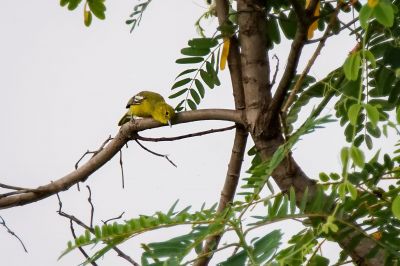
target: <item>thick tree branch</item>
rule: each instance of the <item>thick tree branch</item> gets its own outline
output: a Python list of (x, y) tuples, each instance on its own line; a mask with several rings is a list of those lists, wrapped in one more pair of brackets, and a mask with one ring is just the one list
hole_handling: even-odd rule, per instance
[[(238, 184), (244, 155), (248, 136), (248, 132), (243, 126), (237, 125), (235, 135), (230, 161), (229, 161), (227, 173), (221, 194), (219, 203), (217, 213), (221, 213), (232, 203), (236, 190)], [(242, 77), (240, 51), (239, 44), (236, 35), (230, 37), (230, 47), (228, 57), (228, 64), (233, 92), (235, 105), (235, 109), (240, 110), (244, 110), (245, 106), (245, 101)], [(211, 236), (207, 239), (202, 250), (194, 264), (196, 266), (201, 266), (208, 265), (214, 253), (213, 251), (217, 249), (219, 242), (223, 235), (221, 234)], [(216, 7), (219, 24), (222, 25), (229, 23), (228, 16), (229, 4), (227, 0), (216, 0)]]
[[(134, 122), (124, 124), (116, 136), (101, 150), (87, 162), (74, 171), (55, 181), (32, 190), (26, 191), (19, 194), (0, 197), (0, 209), (2, 209), (29, 204), (53, 195), (59, 192), (67, 190), (72, 186), (87, 179), (90, 175), (96, 171), (112, 158), (132, 137), (136, 132), (163, 126), (165, 126), (151, 119), (141, 119)], [(172, 123), (177, 124), (203, 120), (218, 120), (231, 121), (242, 125), (241, 112), (233, 110), (221, 109), (206, 109), (179, 113)]]

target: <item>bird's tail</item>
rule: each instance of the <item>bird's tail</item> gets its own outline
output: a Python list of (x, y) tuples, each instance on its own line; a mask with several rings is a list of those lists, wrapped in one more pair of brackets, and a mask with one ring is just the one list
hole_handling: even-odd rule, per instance
[(127, 113), (119, 120), (118, 125), (119, 126), (121, 126), (126, 123), (130, 121), (131, 119), (131, 115), (130, 115)]

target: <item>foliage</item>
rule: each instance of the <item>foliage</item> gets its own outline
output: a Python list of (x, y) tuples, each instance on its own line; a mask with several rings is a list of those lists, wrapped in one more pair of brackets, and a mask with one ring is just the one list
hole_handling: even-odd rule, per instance
[[(252, 161), (247, 177), (243, 178), (242, 191), (237, 194), (245, 197), (242, 201), (237, 199), (222, 213), (217, 213), (214, 207), (193, 212), (186, 208), (178, 213), (174, 211), (175, 205), (167, 212), (158, 212), (151, 216), (142, 216), (120, 223), (98, 226), (78, 237), (74, 243), (70, 242), (64, 255), (79, 247), (100, 243), (105, 244), (86, 263), (97, 260), (112, 248), (142, 233), (167, 227), (187, 225), (192, 226), (190, 232), (162, 242), (142, 244), (143, 252), (141, 261), (143, 265), (187, 265), (193, 261), (193, 252), (199, 255), (204, 241), (210, 236), (233, 231), (237, 240), (227, 244), (220, 249), (235, 248), (233, 253), (218, 265), (328, 265), (331, 261), (318, 253), (325, 241), (338, 241), (353, 236), (348, 250), (343, 250), (338, 262), (342, 264), (363, 238), (370, 239), (375, 246), (366, 256), (372, 258), (381, 247), (390, 254), (386, 259), (387, 266), (400, 262), (400, 154), (399, 143), (393, 153), (380, 156), (380, 149), (371, 157), (366, 149), (373, 150), (376, 141), (393, 134), (400, 135), (400, 17), (398, 13), (400, 0), (370, 0), (365, 5), (352, 1), (341, 1), (340, 12), (354, 11), (359, 17), (355, 19), (357, 27), (350, 30), (355, 39), (354, 48), (344, 60), (343, 65), (332, 71), (325, 77), (319, 80), (309, 75), (305, 76), (298, 90), (294, 91), (295, 85), (302, 76), (297, 75), (290, 82), (289, 93), (294, 95), (293, 103), (282, 121), (285, 131), (285, 143), (280, 146), (269, 160), (263, 162), (256, 148), (249, 149), (248, 154)], [(335, 121), (328, 116), (318, 116), (333, 99), (335, 112), (347, 143), (340, 151), (341, 173), (320, 173), (317, 189), (313, 192), (307, 188), (300, 192), (293, 188), (276, 194), (270, 177), (279, 164), (289, 155), (302, 136), (317, 130), (327, 123)], [(168, 98), (181, 98), (176, 111), (197, 109), (206, 95), (206, 87), (213, 89), (221, 84), (219, 77), (220, 48), (233, 36), (238, 36), (235, 5), (230, 1), (229, 23), (219, 28), (219, 35), (207, 37), (199, 22), (215, 14), (212, 6), (197, 23), (202, 36), (188, 40), (187, 47), (181, 49), (182, 57), (175, 62), (186, 67), (177, 76), (171, 88), (172, 93)], [(267, 50), (271, 50), (284, 39), (291, 40), (295, 38), (299, 20), (290, 0), (265, 1)], [(311, 23), (312, 34), (318, 34), (327, 28), (335, 9), (330, 1), (321, 1), (318, 19)], [(281, 247), (283, 233), (280, 229), (262, 233), (260, 229), (272, 224), (289, 220), (300, 224), (301, 230), (292, 236), (286, 245)], [(85, 5), (85, 24), (90, 25), (91, 13), (103, 20), (105, 8), (102, 0), (88, 0)], [(140, 23), (143, 13), (151, 0), (136, 5), (127, 24), (131, 24), (131, 31)], [(73, 10), (80, 4), (80, 0), (61, 0), (61, 5)], [(344, 29), (338, 19), (331, 24), (333, 34), (340, 34)], [(308, 115), (303, 109), (312, 101), (318, 104)], [(266, 185), (270, 191), (262, 198), (262, 191)], [(257, 208), (258, 215), (249, 215), (253, 208)], [(249, 240), (252, 232), (256, 232), (259, 237)], [(295, 132), (296, 123), (302, 123)]]

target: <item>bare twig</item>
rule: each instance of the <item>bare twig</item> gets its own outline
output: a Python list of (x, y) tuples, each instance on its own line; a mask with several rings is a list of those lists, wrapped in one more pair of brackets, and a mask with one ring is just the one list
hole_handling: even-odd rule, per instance
[(145, 137), (138, 135), (134, 136), (134, 139), (145, 141), (157, 142), (168, 141), (172, 141), (184, 139), (194, 137), (201, 136), (214, 133), (221, 132), (233, 129), (237, 126), (235, 125), (231, 126), (217, 129), (212, 129), (204, 131), (193, 133), (182, 135), (174, 137), (165, 137), (155, 138)]
[(21, 190), (26, 191), (32, 190), (28, 188), (19, 187), (5, 184), (1, 183), (0, 182), (0, 187), (3, 188), (13, 190), (17, 190), (17, 191)]
[[(81, 246), (78, 246), (79, 251), (81, 252), (88, 262), (90, 262), (91, 265), (96, 266), (97, 266), (97, 263), (93, 261), (90, 261), (90, 257)], [(73, 221), (74, 220), (70, 219), (70, 228), (72, 235), (75, 240), (77, 239), (73, 225)]]
[[(94, 234), (94, 229), (91, 227), (90, 227), (83, 222), (79, 219), (72, 215), (66, 213), (62, 211), (62, 203), (58, 193), (56, 195), (58, 199), (59, 205), (59, 209), (57, 212), (59, 215), (67, 218), (71, 221), (75, 222), (75, 223)], [(131, 264), (135, 266), (139, 266), (139, 264), (132, 259), (132, 258), (127, 255), (117, 247), (115, 246), (114, 245), (113, 249), (117, 254), (120, 257), (131, 263)]]
[(164, 154), (161, 154), (153, 151), (149, 149), (142, 144), (136, 139), (135, 138), (135, 142), (138, 143), (139, 146), (150, 153), (156, 156), (165, 158), (168, 162), (170, 162), (173, 166), (177, 167), (177, 166), (173, 161), (169, 159), (168, 155)]
[(276, 64), (275, 72), (274, 72), (272, 81), (271, 82), (271, 87), (273, 87), (274, 83), (275, 85), (277, 75), (279, 71), (279, 61), (280, 63), (279, 59), (275, 53), (272, 58), (275, 59), (276, 59), (277, 63)]
[(124, 183), (125, 185), (124, 179), (125, 181), (124, 174), (123, 164), (122, 153), (122, 148), (119, 152), (119, 162), (121, 171), (121, 175), (122, 187), (124, 190)]
[(103, 144), (99, 147), (100, 148), (94, 151), (91, 151), (87, 150), (80, 158), (76, 163), (75, 165), (75, 169), (78, 169), (79, 165), (79, 164), (84, 157), (89, 154), (93, 154), (92, 157), (92, 158), (101, 151), (102, 151), (106, 144), (113, 139), (110, 134), (110, 136), (102, 143)]
[(121, 219), (125, 212), (122, 212), (119, 216), (105, 220), (106, 221), (100, 220), (105, 224), (106, 224), (111, 221), (116, 220), (117, 220)]
[(91, 199), (91, 190), (89, 186), (87, 184), (86, 188), (87, 187), (89, 193), (88, 200), (89, 203), (91, 207), (90, 222), (90, 228), (93, 228), (93, 222), (94, 210), (94, 206)]
[(23, 242), (18, 235), (14, 232), (7, 226), (5, 221), (2, 216), (0, 216), (1, 222), (0, 220), (0, 225), (1, 225), (6, 228), (7, 232), (13, 236), (19, 241), (23, 248), (26, 253), (28, 253), (28, 252)]

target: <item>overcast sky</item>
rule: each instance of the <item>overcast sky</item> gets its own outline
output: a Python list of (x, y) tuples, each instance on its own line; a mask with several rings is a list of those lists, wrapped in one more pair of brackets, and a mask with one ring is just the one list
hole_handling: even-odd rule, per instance
[[(183, 68), (173, 63), (188, 40), (197, 36), (193, 24), (204, 11), (206, 6), (202, 0), (190, 1), (185, 0), (153, 1), (144, 15), (141, 25), (131, 35), (125, 22), (137, 1), (107, 1), (107, 20), (101, 21), (94, 18), (90, 29), (83, 25), (82, 5), (73, 12), (59, 6), (59, 1), (9, 1), (2, 1), (0, 12), (0, 119), (2, 126), (0, 133), (0, 182), (23, 187), (36, 187), (57, 179), (72, 171), (76, 162), (85, 151), (97, 149), (106, 138), (118, 132), (117, 122), (123, 113), (129, 97), (142, 90), (154, 90), (167, 97), (175, 77)], [(225, 132), (212, 135), (168, 143), (145, 143), (148, 147), (160, 153), (168, 154), (179, 168), (172, 167), (166, 160), (151, 155), (132, 143), (123, 152), (126, 189), (121, 189), (121, 178), (118, 158), (113, 158), (110, 162), (89, 178), (95, 210), (95, 224), (125, 212), (123, 218), (129, 219), (140, 214), (151, 214), (159, 210), (167, 211), (176, 199), (180, 199), (179, 207), (190, 205), (197, 209), (205, 201), (209, 206), (218, 201), (230, 154), (234, 132)], [(84, 260), (81, 254), (76, 251), (57, 262), (57, 258), (71, 238), (68, 220), (57, 215), (58, 203), (55, 196), (30, 205), (0, 211), (8, 226), (18, 234), (30, 251), (26, 255), (17, 241), (0, 226), (0, 264), (11, 266), (34, 265), (76, 265)], [(320, 171), (332, 172), (340, 169), (338, 154), (344, 138), (334, 125), (328, 129), (320, 130), (311, 136), (305, 136), (294, 152), (296, 159), (309, 176), (316, 178)], [(310, 73), (321, 78), (332, 69), (342, 64), (347, 54), (355, 44), (352, 38), (332, 39)], [(74, 187), (60, 195), (64, 204), (64, 210), (88, 222), (90, 208), (86, 200), (88, 193), (82, 183), (80, 192)], [(228, 72), (224, 71), (221, 76), (222, 86), (208, 91), (201, 108), (233, 108)], [(146, 136), (170, 136), (229, 125), (225, 123), (206, 121), (142, 132)], [(143, 239), (129, 241), (122, 248), (137, 261), (140, 261), (139, 243), (166, 239), (167, 232), (156, 232)], [(127, 265), (125, 261), (109, 253), (100, 265)], [(284, 43), (274, 51), (281, 59), (280, 69), (284, 69), (285, 55), (290, 44)], [(312, 49), (310, 45), (301, 61), (303, 66)], [(296, 232), (296, 227), (285, 227), (285, 233)], [(266, 233), (283, 225), (265, 228)], [(332, 247), (330, 256), (334, 257), (338, 250)], [(250, 165), (246, 156), (243, 172)], [(204, 25), (215, 26), (216, 18)], [(179, 101), (170, 101), (173, 106)]]

